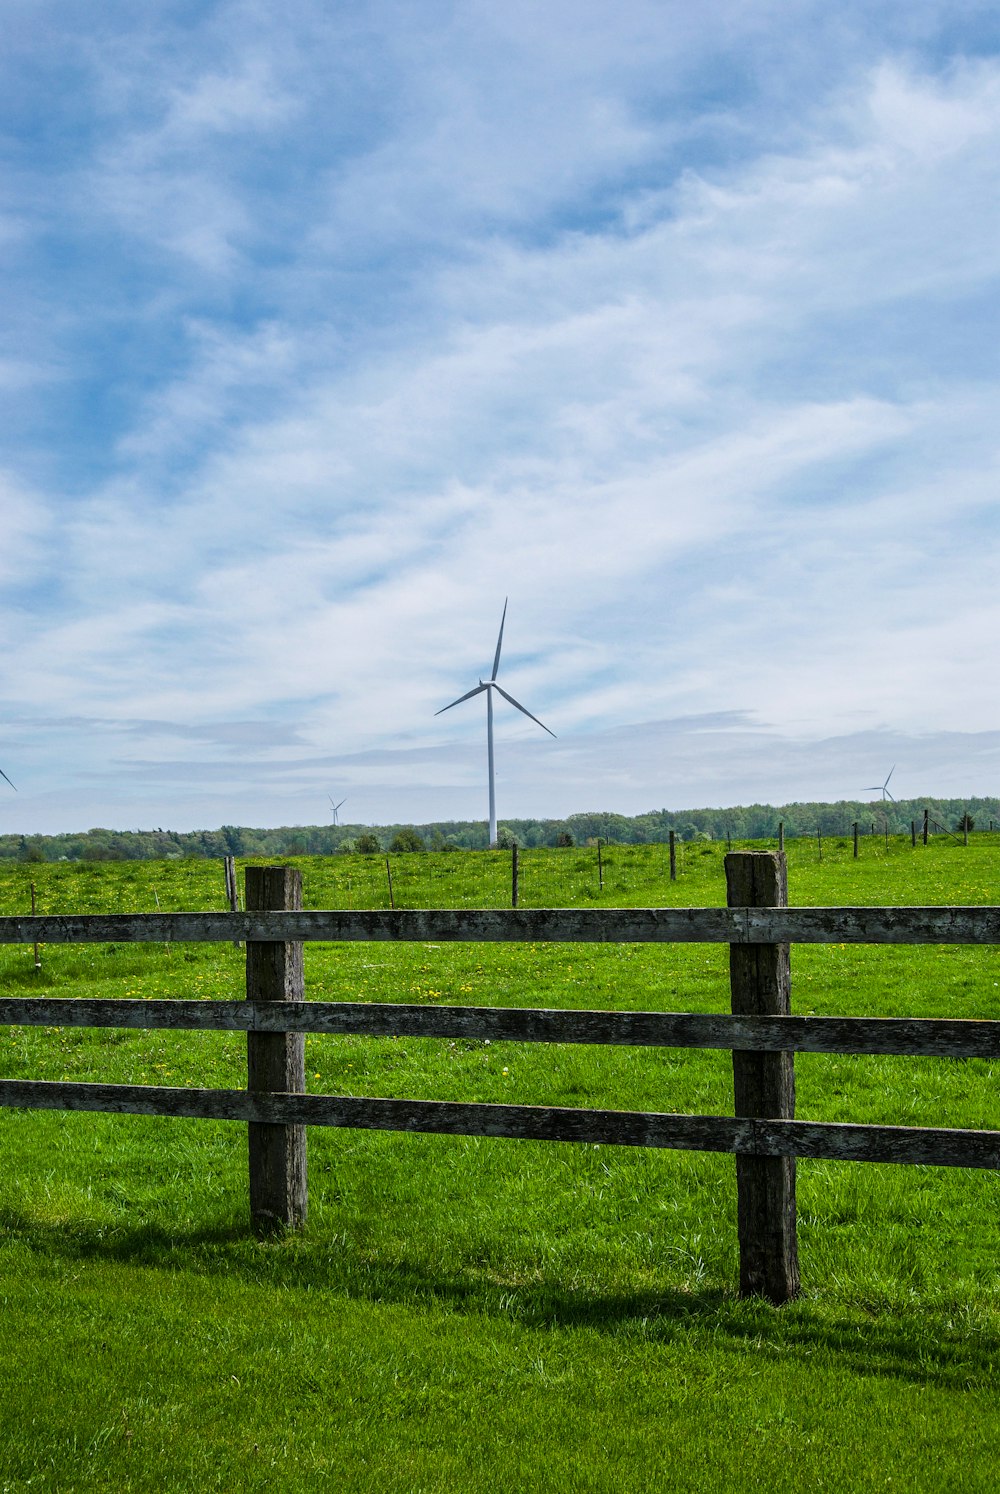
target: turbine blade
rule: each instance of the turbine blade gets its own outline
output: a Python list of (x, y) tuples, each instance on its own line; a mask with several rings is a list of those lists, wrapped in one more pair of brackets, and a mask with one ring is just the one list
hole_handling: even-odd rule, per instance
[(17, 791), (16, 786), (12, 782), (6, 774), (0, 768), (0, 775), (9, 785), (16, 793)]
[(491, 680), (495, 681), (497, 676), (499, 666), (501, 651), (506, 610), (509, 598), (505, 598), (505, 600), (495, 656)]
[(434, 713), (435, 716), (441, 714), (445, 711), (481, 693), (489, 688), (488, 684), (481, 683), (445, 707)]
[(536, 717), (493, 680), (493, 687), (513, 706), (531, 719), (550, 735), (555, 738), (556, 734), (553, 732)]
[(888, 783), (890, 780), (895, 769), (895, 765), (893, 765), (884, 783), (883, 787), (887, 787)]

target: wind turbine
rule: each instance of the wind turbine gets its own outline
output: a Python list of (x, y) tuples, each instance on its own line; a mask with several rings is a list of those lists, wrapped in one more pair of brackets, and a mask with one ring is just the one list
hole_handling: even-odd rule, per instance
[(339, 825), (338, 811), (346, 802), (346, 798), (338, 803), (333, 802), (332, 796), (328, 795), (329, 802), (333, 812), (333, 822), (335, 826)]
[(889, 790), (887, 786), (895, 769), (894, 764), (882, 785), (868, 786), (865, 791), (874, 792), (880, 792), (883, 803), (887, 799), (894, 803), (897, 802)]
[(0, 775), (9, 785), (17, 793), (16, 787), (2, 769), (0, 769)]
[(489, 809), (489, 843), (491, 847), (497, 843), (497, 829), (495, 795), (494, 748), (493, 729), (493, 692), (498, 692), (505, 700), (540, 726), (550, 735), (556, 737), (554, 733), (499, 685), (497, 678), (500, 660), (507, 603), (505, 599), (491, 676), (486, 682), (480, 678), (478, 685), (434, 714), (438, 715), (475, 696), (485, 692), (487, 699), (487, 730)]

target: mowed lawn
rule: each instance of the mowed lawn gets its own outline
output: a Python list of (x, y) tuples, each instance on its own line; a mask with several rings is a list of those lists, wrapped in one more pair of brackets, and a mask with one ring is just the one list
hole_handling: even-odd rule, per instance
[[(309, 1133), (310, 1221), (302, 1234), (263, 1244), (248, 1233), (245, 1129), (236, 1125), (76, 1114), (0, 1111), (0, 1391), (0, 1490), (609, 1490), (995, 1489), (1000, 1467), (1000, 1179), (988, 1172), (801, 1161), (798, 1182), (803, 1298), (782, 1310), (738, 1299), (733, 1159), (699, 1154), (313, 1129)], [(311, 998), (707, 1011), (728, 1009), (728, 952), (723, 946), (420, 946), (307, 946), (306, 988)], [(732, 1113), (732, 1084), (727, 1053), (309, 1037), (308, 1086), (318, 1092)], [(793, 948), (793, 1009), (802, 1013), (1000, 1017), (1000, 955), (996, 948)], [(788, 843), (792, 903), (1000, 903), (1000, 835), (972, 835), (968, 847), (941, 837), (925, 847), (864, 837), (858, 862), (847, 839)], [(1000, 1064), (801, 1054), (796, 1063), (800, 1117), (1000, 1128)], [(238, 1035), (0, 1028), (0, 1074), (10, 1076), (238, 1087), (245, 1084), (245, 1040)], [(0, 949), (5, 995), (238, 997), (244, 956), (230, 946), (44, 946)], [(668, 881), (666, 847), (603, 848), (599, 878), (596, 849), (522, 852), (520, 895), (524, 906), (724, 903), (723, 846), (681, 846), (678, 881)], [(40, 912), (222, 908), (222, 865), (187, 862), (0, 867), (0, 913), (29, 912), (32, 880)], [(391, 858), (396, 906), (498, 906), (510, 900), (510, 855), (461, 853)], [(306, 906), (388, 906), (388, 879), (382, 858), (301, 859)]]

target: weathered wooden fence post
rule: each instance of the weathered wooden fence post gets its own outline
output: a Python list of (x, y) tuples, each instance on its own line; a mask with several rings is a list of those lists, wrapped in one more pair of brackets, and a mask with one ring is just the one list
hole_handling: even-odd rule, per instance
[[(263, 1236), (303, 1224), (307, 1215), (307, 1175), (305, 1126), (252, 1122), (248, 1124), (250, 1205), (253, 1228)], [(301, 1093), (305, 1091), (305, 1034), (247, 1032), (248, 1091)], [(301, 943), (248, 941), (246, 947), (246, 992), (248, 1001), (304, 1001), (303, 947)], [(290, 867), (247, 867), (245, 882), (246, 911), (302, 909), (301, 871)]]
[(929, 809), (925, 807), (923, 814), (922, 844), (927, 847), (929, 835)]
[(511, 904), (512, 908), (517, 908), (519, 897), (519, 877), (518, 854), (518, 847), (516, 841), (511, 845), (512, 859), (511, 863), (512, 879), (512, 883)]
[[(741, 1296), (764, 1296), (777, 1305), (796, 1297), (800, 1287), (796, 1237), (795, 1158), (742, 1155), (736, 1157)], [(788, 945), (730, 945), (731, 1004), (734, 1015), (790, 1015), (790, 965)], [(794, 1054), (733, 1051), (735, 1113), (736, 1117), (793, 1119), (795, 1105)], [(771, 852), (736, 852), (725, 856), (728, 906), (734, 907), (778, 907), (787, 906), (787, 867), (783, 854)]]
[(859, 857), (859, 826), (856, 820), (853, 824), (853, 857), (856, 861)]
[(671, 882), (676, 881), (676, 847), (675, 834), (674, 830), (670, 830), (668, 839), (669, 841), (669, 874)]

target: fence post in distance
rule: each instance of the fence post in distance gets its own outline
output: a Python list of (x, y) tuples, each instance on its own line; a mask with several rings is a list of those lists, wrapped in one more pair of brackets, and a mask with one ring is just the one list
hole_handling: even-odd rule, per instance
[[(224, 856), (224, 871), (227, 901), (231, 912), (235, 913), (239, 912), (239, 900), (237, 875), (234, 855), (228, 854)], [(238, 948), (242, 947), (240, 940), (233, 940), (233, 947)]]
[(676, 849), (675, 830), (669, 830), (669, 875), (672, 882), (676, 882)]
[(512, 860), (512, 899), (511, 904), (512, 908), (517, 908), (519, 892), (518, 879), (519, 870), (518, 865), (518, 847), (515, 841), (511, 846)]
[[(308, 1204), (305, 1126), (251, 1121), (248, 1126), (250, 1205), (252, 1225), (257, 1233), (264, 1236), (302, 1225), (306, 1221)], [(304, 1000), (303, 945), (296, 942), (246, 941), (246, 992), (248, 1000), (300, 1002)], [(296, 1093), (305, 1092), (305, 1035), (301, 1033), (247, 1033), (248, 1091)], [(291, 867), (247, 867), (245, 879), (246, 911), (302, 909), (301, 871)]]
[[(779, 1305), (797, 1296), (800, 1286), (796, 1236), (795, 1157), (736, 1155), (741, 1296), (759, 1296)], [(734, 1015), (789, 1015), (791, 1008), (789, 945), (731, 944), (730, 949), (731, 1004)], [(733, 1052), (735, 1116), (752, 1118), (793, 1119), (795, 1106), (794, 1054), (790, 1053)], [(731, 907), (787, 907), (787, 867), (783, 854), (771, 852), (735, 852), (726, 856), (727, 903)]]
[[(36, 885), (33, 881), (30, 885), (31, 911), (32, 917), (36, 916), (37, 907), (36, 898)], [(34, 942), (34, 969), (36, 973), (41, 971), (40, 947), (38, 942)]]

